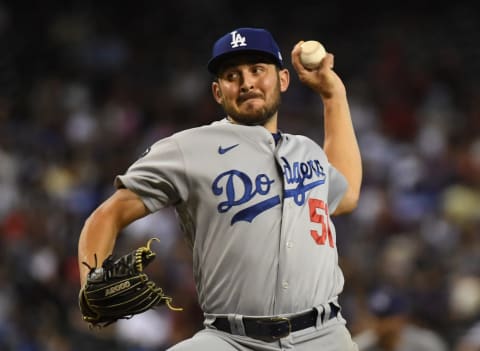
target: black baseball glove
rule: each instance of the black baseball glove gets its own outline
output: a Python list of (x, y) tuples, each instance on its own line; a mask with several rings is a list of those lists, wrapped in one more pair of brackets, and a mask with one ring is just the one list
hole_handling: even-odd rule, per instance
[(104, 327), (121, 319), (127, 319), (156, 306), (166, 304), (171, 310), (182, 310), (171, 305), (172, 298), (164, 295), (163, 290), (159, 287), (143, 272), (145, 267), (152, 262), (156, 255), (150, 248), (152, 240), (159, 240), (155, 238), (148, 241), (146, 246), (137, 249), (117, 259), (110, 255), (103, 263), (101, 267), (90, 267), (87, 263), (82, 262), (90, 269), (85, 286), (81, 290), (79, 296), (79, 307), (85, 321), (92, 326)]

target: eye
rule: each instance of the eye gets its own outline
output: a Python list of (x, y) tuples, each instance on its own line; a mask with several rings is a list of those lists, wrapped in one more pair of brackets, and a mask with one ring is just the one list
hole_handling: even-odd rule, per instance
[(233, 72), (229, 72), (226, 77), (228, 79), (226, 80), (233, 81), (238, 80), (239, 75), (238, 72), (232, 71)]
[(259, 64), (252, 66), (251, 71), (251, 72), (255, 74), (259, 74), (265, 72), (266, 70), (266, 69), (265, 65)]
[(239, 74), (237, 71), (233, 70), (226, 70), (222, 75), (222, 79), (232, 82), (233, 81), (235, 81), (239, 79)]

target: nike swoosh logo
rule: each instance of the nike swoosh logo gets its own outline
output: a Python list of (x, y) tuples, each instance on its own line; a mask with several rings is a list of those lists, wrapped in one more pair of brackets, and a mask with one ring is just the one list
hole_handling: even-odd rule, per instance
[(218, 151), (219, 154), (224, 154), (231, 150), (239, 145), (240, 144), (236, 144), (232, 145), (228, 147), (223, 148), (222, 146), (219, 146)]

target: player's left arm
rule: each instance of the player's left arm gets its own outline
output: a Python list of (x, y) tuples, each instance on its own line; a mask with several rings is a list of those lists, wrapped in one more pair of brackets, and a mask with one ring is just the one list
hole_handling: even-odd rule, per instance
[(350, 212), (356, 208), (359, 198), (362, 179), (362, 165), (360, 152), (351, 119), (346, 97), (333, 97), (330, 99), (324, 99), (324, 120), (325, 138), (323, 147), (331, 164), (344, 175), (347, 181), (348, 185), (347, 189), (341, 201), (333, 214), (336, 215)]
[(357, 206), (359, 198), (362, 179), (362, 164), (360, 152), (352, 121), (345, 87), (341, 79), (333, 70), (334, 58), (332, 54), (328, 53), (317, 70), (306, 70), (300, 62), (300, 41), (292, 51), (292, 63), (302, 83), (308, 86), (321, 96), (324, 107), (324, 132), (325, 136), (323, 148), (331, 164), (344, 175), (348, 183), (348, 187), (344, 196), (333, 214), (334, 215), (351, 212)]

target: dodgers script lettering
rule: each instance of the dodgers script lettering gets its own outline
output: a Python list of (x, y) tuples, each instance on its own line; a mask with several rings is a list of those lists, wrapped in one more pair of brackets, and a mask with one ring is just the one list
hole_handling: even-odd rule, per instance
[[(234, 214), (231, 221), (232, 226), (236, 221), (243, 221), (252, 222), (254, 218), (263, 212), (280, 204), (282, 197), (278, 194), (274, 194), (270, 195), (272, 184), (276, 181), (263, 173), (252, 177), (241, 171), (233, 169), (217, 175), (212, 184), (212, 191), (215, 196), (224, 196), (226, 200), (219, 202), (217, 207), (218, 213), (224, 213), (229, 211), (233, 208), (248, 203), (253, 203)], [(306, 193), (312, 189), (325, 183), (326, 175), (323, 168), (318, 160), (310, 160), (303, 162), (294, 162), (290, 164), (286, 158), (282, 158), (282, 166), (285, 188), (282, 195), (284, 199), (292, 198), (296, 205), (300, 206), (304, 204), (306, 199)]]

